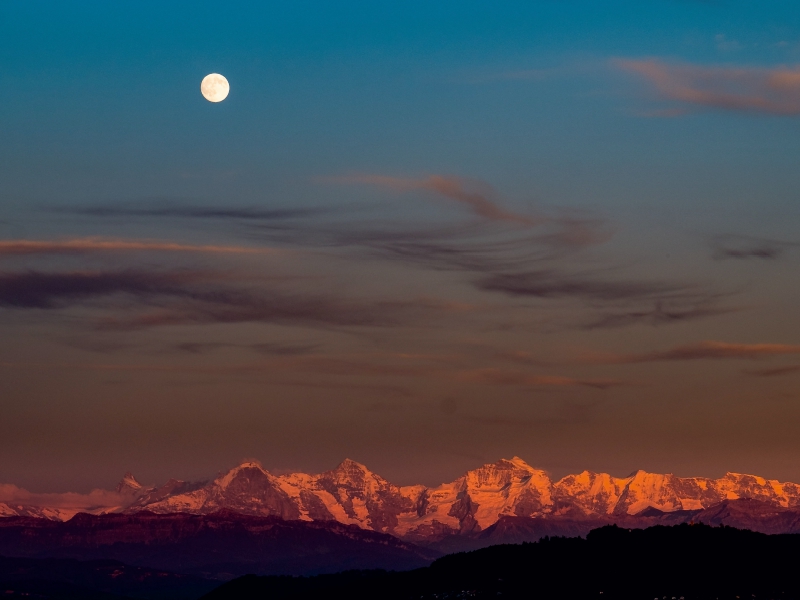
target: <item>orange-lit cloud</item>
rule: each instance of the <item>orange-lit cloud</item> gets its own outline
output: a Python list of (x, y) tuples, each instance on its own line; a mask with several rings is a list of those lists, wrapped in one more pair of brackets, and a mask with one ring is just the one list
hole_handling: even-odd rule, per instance
[(800, 365), (789, 365), (787, 366), (776, 367), (756, 370), (747, 371), (748, 374), (755, 375), (761, 377), (771, 377), (796, 373), (800, 372)]
[(430, 191), (463, 204), (471, 209), (473, 213), (487, 220), (515, 222), (522, 225), (531, 226), (542, 223), (543, 219), (537, 219), (507, 211), (497, 205), (493, 199), (494, 193), (491, 187), (482, 182), (455, 177), (448, 177), (440, 175), (432, 175), (423, 179), (402, 178), (380, 175), (366, 174), (334, 178), (330, 181), (346, 184), (364, 184), (385, 187), (398, 191), (421, 190)]
[(774, 344), (764, 343), (754, 344), (732, 343), (716, 341), (702, 341), (697, 343), (674, 347), (664, 351), (638, 354), (599, 356), (589, 357), (587, 362), (602, 364), (622, 364), (667, 361), (683, 361), (713, 359), (755, 359), (776, 356), (795, 355), (800, 354), (800, 345)]
[(34, 493), (11, 484), (0, 484), (0, 502), (12, 505), (17, 504), (52, 507), (64, 516), (68, 516), (83, 511), (91, 511), (104, 508), (111, 508), (130, 504), (131, 498), (114, 491), (96, 489), (87, 494), (83, 494), (71, 492), (61, 493)]
[(621, 69), (639, 76), (651, 83), (661, 96), (666, 99), (706, 107), (734, 111), (760, 112), (778, 115), (800, 115), (800, 67), (780, 67), (772, 69), (754, 68), (710, 67), (682, 64), (671, 64), (655, 59), (643, 60), (617, 60), (613, 63)]
[(145, 240), (115, 240), (90, 237), (55, 241), (25, 240), (0, 240), (0, 256), (15, 255), (46, 254), (60, 254), (117, 251), (150, 251), (237, 254), (252, 254), (274, 252), (272, 249), (235, 246), (181, 244), (182, 243)]
[(457, 372), (454, 377), (459, 380), (495, 385), (509, 385), (539, 387), (569, 387), (580, 386), (604, 389), (621, 386), (629, 384), (620, 380), (608, 379), (577, 379), (563, 376), (543, 375), (535, 375), (519, 371), (493, 368), (482, 368)]

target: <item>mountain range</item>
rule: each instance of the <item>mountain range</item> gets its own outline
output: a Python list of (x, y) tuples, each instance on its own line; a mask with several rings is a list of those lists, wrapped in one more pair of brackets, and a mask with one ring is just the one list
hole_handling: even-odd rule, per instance
[(304, 521), (246, 515), (225, 510), (206, 515), (178, 514), (161, 515), (145, 511), (130, 514), (78, 515), (66, 521), (26, 517), (0, 518), (0, 557), (70, 559), (82, 561), (113, 560), (135, 567), (142, 567), (209, 580), (225, 580), (245, 574), (301, 574), (335, 572), (354, 569), (412, 569), (428, 564), (442, 553), (404, 542), (393, 536), (331, 521)]
[(20, 492), (0, 504), (0, 516), (30, 516), (64, 521), (81, 512), (93, 514), (132, 514), (144, 511), (157, 514), (187, 513), (201, 516), (226, 510), (245, 515), (314, 522), (333, 521), (391, 535), (415, 544), (432, 545), (453, 537), (482, 538), (519, 517), (519, 523), (538, 522), (591, 525), (630, 522), (639, 517), (651, 525), (652, 519), (679, 521), (740, 500), (737, 512), (758, 512), (757, 520), (773, 520), (779, 513), (786, 527), (794, 527), (794, 513), (800, 514), (800, 485), (729, 472), (720, 479), (697, 477), (688, 478), (638, 471), (625, 478), (587, 471), (554, 481), (545, 471), (532, 467), (518, 457), (498, 461), (468, 472), (452, 482), (433, 487), (421, 485), (397, 486), (349, 458), (333, 469), (319, 474), (294, 473), (275, 476), (254, 462), (245, 462), (207, 482), (188, 482), (173, 479), (160, 486), (144, 487), (128, 472), (114, 491), (96, 491), (88, 496), (74, 497), (71, 503), (61, 495), (26, 496)]

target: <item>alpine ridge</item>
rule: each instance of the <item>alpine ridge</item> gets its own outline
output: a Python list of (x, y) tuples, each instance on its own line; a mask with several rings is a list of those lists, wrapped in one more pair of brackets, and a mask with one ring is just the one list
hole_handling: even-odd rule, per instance
[[(391, 535), (417, 544), (454, 536), (477, 536), (516, 516), (525, 519), (589, 522), (619, 522), (636, 515), (680, 515), (701, 511), (732, 501), (752, 500), (762, 507), (778, 509), (800, 509), (800, 486), (732, 472), (719, 479), (649, 473), (641, 470), (623, 478), (587, 471), (553, 481), (545, 471), (531, 467), (518, 456), (473, 469), (454, 481), (436, 487), (395, 485), (349, 458), (333, 469), (316, 475), (301, 473), (273, 475), (255, 462), (245, 462), (207, 482), (191, 483), (172, 479), (160, 487), (143, 487), (128, 472), (112, 494), (110, 506), (88, 506), (79, 512), (132, 514), (143, 511), (159, 514), (185, 513), (203, 515), (225, 510), (253, 516), (275, 516), (286, 520), (333, 521)], [(0, 516), (37, 516), (65, 521), (78, 511), (0, 501)]]

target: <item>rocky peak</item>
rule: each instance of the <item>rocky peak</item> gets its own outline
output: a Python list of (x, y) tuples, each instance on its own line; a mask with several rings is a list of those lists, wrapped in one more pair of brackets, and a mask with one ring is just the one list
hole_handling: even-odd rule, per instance
[(332, 472), (348, 474), (354, 473), (371, 474), (371, 471), (363, 464), (346, 457), (336, 468), (329, 472)]
[(130, 472), (126, 472), (123, 477), (117, 485), (115, 489), (116, 492), (125, 495), (137, 494), (141, 492), (143, 487)]
[(464, 477), (467, 488), (502, 488), (514, 483), (525, 483), (535, 479), (537, 484), (550, 486), (550, 480), (545, 471), (535, 469), (517, 456), (511, 459), (501, 459), (494, 463), (485, 464), (480, 468), (467, 472)]
[(227, 489), (232, 483), (237, 482), (240, 484), (250, 481), (258, 481), (267, 478), (271, 478), (270, 474), (257, 463), (252, 461), (246, 461), (233, 468), (216, 479), (214, 483), (221, 489)]
[(364, 492), (374, 487), (384, 487), (390, 485), (384, 479), (373, 473), (364, 465), (348, 458), (341, 462), (337, 467), (318, 476), (318, 481), (325, 487), (345, 488), (349, 490)]

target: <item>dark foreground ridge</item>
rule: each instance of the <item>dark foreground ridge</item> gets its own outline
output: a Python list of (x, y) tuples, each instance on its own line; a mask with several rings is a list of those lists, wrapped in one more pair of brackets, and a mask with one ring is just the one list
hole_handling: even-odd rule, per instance
[(389, 535), (331, 521), (289, 521), (276, 517), (257, 517), (226, 511), (205, 515), (180, 514), (158, 515), (144, 511), (131, 515), (114, 514), (102, 515), (78, 514), (67, 522), (25, 517), (0, 518), (0, 555), (33, 558), (70, 558), (80, 560), (112, 559), (131, 565), (224, 581), (247, 574), (272, 575), (307, 575), (338, 572), (350, 569), (412, 569), (428, 565), (442, 553), (420, 548)]
[(0, 598), (19, 598), (57, 600), (107, 600), (123, 598), (132, 598), (148, 600), (194, 600), (219, 585), (217, 581), (142, 567), (135, 567), (113, 560), (80, 561), (72, 559), (42, 558), (17, 558), (0, 556)]
[(664, 599), (705, 600), (800, 599), (800, 535), (769, 535), (726, 527), (685, 524), (673, 527), (658, 526), (643, 530), (629, 530), (613, 525), (592, 531), (586, 538), (546, 538), (536, 543), (494, 546), (472, 552), (449, 555), (434, 562), (431, 566), (407, 572), (359, 571), (311, 577), (268, 577), (246, 576), (225, 584), (205, 596), (205, 600), (262, 600), (347, 598), (354, 599), (399, 599), (509, 598), (577, 600), (643, 600)]

